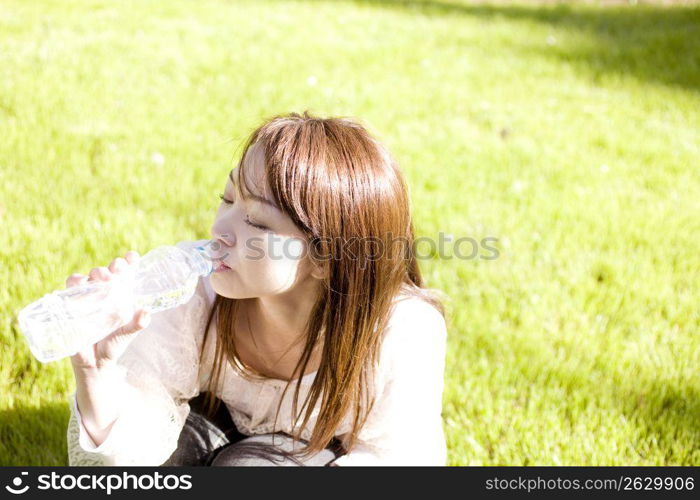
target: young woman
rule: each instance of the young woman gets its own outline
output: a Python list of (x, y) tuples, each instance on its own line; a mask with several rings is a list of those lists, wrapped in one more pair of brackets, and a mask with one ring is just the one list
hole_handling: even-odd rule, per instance
[[(246, 142), (240, 163), (230, 172), (211, 231), (211, 246), (217, 251), (217, 271), (200, 280), (192, 301), (152, 317), (140, 310), (119, 330), (71, 358), (76, 382), (67, 434), (70, 465), (296, 465), (444, 465), (447, 456), (441, 418), (446, 332), (443, 305), (432, 291), (424, 288), (414, 249), (414, 237), (407, 187), (399, 169), (387, 150), (353, 119), (317, 118), (307, 113), (274, 117), (255, 130)], [(88, 276), (73, 274), (66, 281), (67, 287), (129, 271), (139, 258), (134, 251), (104, 267), (93, 268)]]

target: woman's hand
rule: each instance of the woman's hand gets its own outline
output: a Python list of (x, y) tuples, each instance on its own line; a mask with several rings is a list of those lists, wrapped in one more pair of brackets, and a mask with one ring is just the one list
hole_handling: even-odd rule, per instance
[[(98, 342), (71, 356), (71, 361), (75, 371), (98, 371), (110, 366), (115, 365), (117, 360), (135, 337), (136, 333), (147, 327), (150, 322), (150, 314), (139, 308), (128, 322), (114, 331)], [(119, 257), (113, 260), (108, 267), (94, 267), (87, 276), (75, 273), (66, 279), (66, 289), (86, 282), (101, 281), (109, 281), (116, 275), (133, 270), (129, 266), (135, 266), (140, 258), (139, 254), (134, 251), (128, 251), (123, 259)]]

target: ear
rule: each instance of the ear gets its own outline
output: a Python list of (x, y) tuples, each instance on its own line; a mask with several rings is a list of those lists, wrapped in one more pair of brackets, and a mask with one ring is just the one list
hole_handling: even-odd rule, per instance
[(311, 263), (312, 268), (311, 272), (311, 276), (319, 280), (324, 280), (327, 276), (327, 272), (325, 268), (321, 263), (317, 263), (312, 260)]

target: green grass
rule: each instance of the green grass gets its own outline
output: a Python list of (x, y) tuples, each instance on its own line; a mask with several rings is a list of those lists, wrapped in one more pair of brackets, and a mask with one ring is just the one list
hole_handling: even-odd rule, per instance
[(500, 5), (435, 2), (190, 1), (144, 2), (5, 0), (0, 7), (0, 281), (0, 440), (0, 465), (66, 465), (67, 395), (75, 389), (69, 360), (43, 365), (32, 358), (15, 321), (19, 309), (39, 296), (62, 286), (67, 275), (108, 263), (131, 248), (141, 252), (182, 239), (207, 237), (223, 184), (243, 138), (266, 116), (292, 111), (360, 117), (392, 151), (407, 175), (420, 236), (498, 237), (498, 260), (431, 259), (421, 262), (428, 285), (447, 292), (449, 338), (444, 413), (450, 464), (511, 465), (700, 465), (700, 311), (700, 9), (696, 8)]

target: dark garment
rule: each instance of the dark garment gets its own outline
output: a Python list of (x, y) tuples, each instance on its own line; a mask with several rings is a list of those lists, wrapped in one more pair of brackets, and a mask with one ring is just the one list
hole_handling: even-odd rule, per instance
[(177, 448), (162, 466), (244, 466), (248, 465), (263, 466), (281, 465), (286, 466), (325, 466), (345, 453), (337, 438), (325, 449), (309, 457), (303, 457), (289, 453), (293, 449), (298, 449), (307, 443), (300, 443), (284, 433), (267, 434), (248, 437), (238, 431), (223, 401), (219, 402), (218, 410), (211, 418), (207, 417), (204, 405), (205, 392), (188, 401), (191, 409), (179, 438)]

